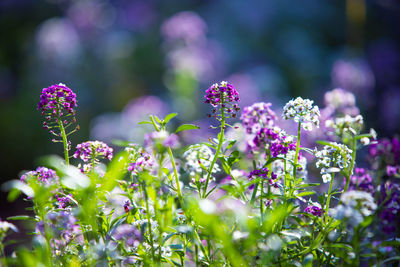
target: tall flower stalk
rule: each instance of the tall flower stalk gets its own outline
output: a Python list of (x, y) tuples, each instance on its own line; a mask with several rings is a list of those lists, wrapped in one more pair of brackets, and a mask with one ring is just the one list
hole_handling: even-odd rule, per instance
[(212, 114), (208, 114), (209, 117), (213, 117), (220, 122), (220, 131), (218, 141), (218, 143), (214, 157), (209, 167), (204, 188), (202, 196), (204, 199), (207, 195), (207, 190), (209, 182), (214, 166), (219, 155), (224, 141), (224, 135), (226, 127), (226, 119), (231, 118), (235, 118), (237, 113), (240, 109), (237, 103), (239, 100), (239, 95), (233, 85), (223, 80), (222, 82), (214, 84), (206, 90), (205, 103), (211, 104), (213, 108)]
[(41, 112), (45, 119), (43, 123), (43, 128), (47, 130), (57, 138), (52, 139), (53, 142), (63, 142), (65, 162), (69, 166), (69, 157), (70, 143), (66, 137), (79, 129), (79, 125), (68, 132), (69, 128), (74, 125), (76, 121), (75, 116), (76, 100), (76, 96), (70, 88), (61, 83), (43, 89), (40, 97), (40, 101), (37, 107)]
[(296, 176), (297, 166), (299, 154), (300, 146), (301, 128), (307, 131), (311, 131), (314, 126), (318, 128), (319, 126), (319, 120), (320, 112), (318, 106), (314, 105), (313, 107), (313, 101), (308, 99), (304, 99), (298, 96), (295, 100), (291, 100), (284, 106), (283, 117), (286, 120), (291, 119), (298, 123), (297, 139), (295, 156), (294, 158), (293, 175), (292, 179), (289, 183), (289, 190), (290, 196), (293, 192), (292, 183), (297, 181)]

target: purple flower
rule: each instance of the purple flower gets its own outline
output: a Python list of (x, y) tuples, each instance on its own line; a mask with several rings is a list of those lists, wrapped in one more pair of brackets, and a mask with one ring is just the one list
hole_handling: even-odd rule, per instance
[[(249, 181), (250, 180), (252, 180), (256, 177), (259, 177), (268, 180), (269, 185), (270, 185), (276, 188), (278, 187), (277, 180), (278, 177), (277, 176), (274, 172), (271, 172), (269, 176), (269, 169), (267, 168), (259, 168), (259, 169), (252, 170), (248, 176)], [(249, 187), (250, 190), (254, 188), (254, 184)]]
[(71, 200), (72, 196), (71, 194), (68, 195), (63, 197), (61, 196), (56, 196), (59, 208), (62, 209), (66, 208), (68, 204), (72, 202)]
[(242, 121), (247, 133), (249, 134), (256, 133), (263, 128), (273, 128), (274, 122), (277, 118), (274, 111), (270, 110), (271, 103), (266, 103), (262, 102), (260, 103), (256, 103), (251, 106), (245, 107), (240, 118)]
[(57, 181), (58, 181), (59, 178), (54, 170), (46, 168), (47, 167), (38, 167), (36, 170), (30, 171), (24, 174), (20, 177), (20, 180), (24, 182), (27, 182), (28, 179), (32, 177), (36, 178), (39, 181), (47, 185), (48, 185)]
[[(363, 168), (355, 168), (354, 173), (350, 178), (349, 186), (348, 190), (352, 191), (353, 190), (368, 192), (372, 194), (376, 193), (375, 192), (375, 187), (373, 183), (371, 175)], [(346, 183), (346, 178), (343, 182), (343, 187)]]
[(76, 101), (76, 97), (75, 93), (73, 93), (71, 89), (65, 86), (64, 84), (60, 83), (60, 84), (51, 86), (43, 89), (40, 97), (40, 101), (37, 108), (43, 113), (41, 114), (54, 117), (62, 116), (64, 112), (74, 115), (75, 113), (74, 108), (77, 106)]
[[(395, 137), (390, 140), (385, 138), (377, 141), (376, 143), (370, 145), (368, 153), (368, 158), (374, 169), (381, 168), (387, 171), (386, 166), (390, 165), (391, 166), (400, 166), (400, 140)], [(393, 172), (393, 169), (389, 167), (389, 171)]]
[(120, 241), (125, 241), (125, 244), (129, 246), (130, 247), (134, 246), (138, 246), (140, 242), (142, 239), (141, 233), (135, 226), (128, 224), (123, 224), (121, 225), (120, 225), (112, 231), (111, 235), (117, 240)]
[[(129, 163), (127, 168), (132, 174), (136, 174), (136, 175), (141, 172), (148, 171), (150, 171), (153, 165), (154, 165), (154, 161), (150, 154), (149, 154), (143, 150), (136, 152), (133, 148), (129, 147), (124, 150), (128, 153), (128, 159), (130, 163)], [(132, 188), (135, 188), (136, 186), (135, 184), (131, 184)]]
[(214, 108), (213, 111), (213, 115), (209, 114), (209, 117), (213, 117), (219, 119), (220, 115), (217, 113), (219, 108), (224, 110), (226, 118), (232, 117), (236, 117), (236, 114), (240, 109), (237, 103), (240, 99), (239, 100), (239, 95), (233, 85), (227, 82), (223, 81), (222, 82), (213, 84), (210, 88), (206, 90), (205, 103), (211, 104)]
[(383, 230), (386, 234), (391, 235), (396, 235), (399, 233), (400, 229), (398, 222), (400, 221), (400, 185), (396, 184), (392, 182), (387, 182), (381, 186), (381, 192), (379, 202), (379, 206), (382, 206), (379, 216), (383, 225)]
[(311, 214), (315, 216), (321, 217), (322, 213), (322, 209), (320, 207), (313, 205), (309, 205), (311, 206), (307, 206), (304, 210), (304, 212)]
[(277, 157), (278, 155), (282, 155), (287, 154), (289, 150), (296, 150), (296, 143), (292, 139), (287, 137), (284, 132), (279, 129), (280, 128), (275, 127), (274, 129), (268, 128), (263, 128), (259, 130), (253, 140), (250, 140), (247, 145), (247, 150), (251, 153), (257, 150), (261, 150), (265, 149), (265, 150), (270, 152), (273, 157)]
[(113, 149), (111, 148), (106, 144), (100, 141), (88, 141), (77, 145), (76, 150), (74, 154), (74, 158), (78, 158), (79, 157), (85, 162), (87, 162), (93, 159), (97, 160), (96, 161), (100, 158), (106, 158), (109, 160), (111, 160), (113, 156)]

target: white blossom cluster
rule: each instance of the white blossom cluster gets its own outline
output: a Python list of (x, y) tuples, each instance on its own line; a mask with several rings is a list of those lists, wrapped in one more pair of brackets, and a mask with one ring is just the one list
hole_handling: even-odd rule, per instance
[(370, 193), (362, 191), (348, 191), (343, 193), (340, 199), (341, 204), (335, 208), (330, 211), (331, 215), (337, 219), (348, 219), (350, 224), (354, 226), (358, 225), (363, 221), (364, 217), (372, 215), (377, 208), (377, 204), (375, 203), (374, 198)]
[(304, 99), (298, 96), (295, 100), (291, 100), (284, 106), (283, 117), (286, 120), (291, 119), (298, 123), (301, 123), (304, 130), (311, 131), (314, 125), (315, 127), (319, 128), (319, 120), (320, 112), (318, 106), (314, 105), (313, 107), (313, 101), (308, 99)]
[(334, 128), (336, 132), (341, 133), (349, 132), (350, 133), (354, 135), (358, 134), (362, 129), (364, 124), (363, 117), (359, 115), (353, 117), (347, 114), (343, 117), (340, 117), (333, 120), (331, 119), (325, 121), (325, 126), (330, 128)]
[(330, 182), (331, 178), (331, 173), (336, 172), (348, 167), (351, 161), (352, 150), (347, 147), (346, 145), (333, 142), (329, 145), (324, 146), (322, 150), (315, 150), (314, 153), (317, 159), (316, 166), (317, 168), (321, 168), (321, 172), (322, 178), (324, 183)]
[[(185, 162), (185, 169), (188, 170), (191, 176), (195, 176), (203, 173), (202, 165), (207, 169), (210, 167), (214, 154), (210, 148), (206, 145), (202, 144), (195, 144), (197, 145), (192, 145), (187, 149), (183, 155)], [(216, 172), (220, 171), (219, 165), (215, 163), (213, 167), (212, 173), (216, 173)]]

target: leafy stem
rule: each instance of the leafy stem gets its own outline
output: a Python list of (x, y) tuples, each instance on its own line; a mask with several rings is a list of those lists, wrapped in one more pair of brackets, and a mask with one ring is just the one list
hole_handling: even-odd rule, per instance
[[(207, 194), (207, 190), (209, 182), (211, 175), (213, 169), (220, 152), (222, 147), (223, 140), (224, 140), (225, 120), (224, 108), (223, 107), (221, 109), (221, 122), (218, 145), (213, 159), (210, 166), (208, 170), (208, 172), (202, 197), (205, 198)], [(222, 99), (222, 106), (223, 106), (224, 105), (223, 98)]]

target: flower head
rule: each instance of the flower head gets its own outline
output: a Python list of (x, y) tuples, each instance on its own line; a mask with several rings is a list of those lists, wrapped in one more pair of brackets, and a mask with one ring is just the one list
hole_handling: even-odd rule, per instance
[(46, 185), (48, 185), (58, 181), (59, 178), (54, 170), (44, 167), (38, 167), (36, 170), (30, 171), (24, 174), (20, 177), (20, 180), (24, 182), (28, 182), (26, 181), (31, 178), (35, 178), (39, 181)]
[[(349, 187), (348, 190), (357, 190), (367, 192), (373, 194), (374, 194), (375, 190), (375, 187), (373, 183), (371, 175), (368, 173), (366, 169), (362, 168), (355, 168), (354, 174), (350, 177)], [(346, 182), (346, 178), (343, 182), (345, 184)]]
[[(207, 146), (203, 144), (195, 144), (197, 145), (192, 145), (184, 152), (183, 157), (185, 160), (185, 169), (189, 171), (191, 176), (195, 176), (197, 174), (201, 174), (206, 171), (202, 168), (208, 169), (214, 156), (214, 154), (211, 149)], [(218, 164), (214, 164), (212, 172), (213, 173), (220, 171)]]
[(128, 161), (129, 163), (127, 169), (128, 171), (134, 173), (132, 174), (137, 174), (141, 172), (148, 171), (150, 171), (153, 165), (154, 165), (154, 161), (150, 154), (149, 154), (145, 151), (142, 149), (136, 150), (132, 147), (128, 147), (124, 149), (128, 154)]
[(77, 106), (76, 101), (76, 94), (69, 88), (64, 84), (60, 83), (43, 89), (40, 97), (40, 101), (38, 104), (38, 110), (42, 111), (42, 115), (48, 114), (52, 116), (56, 115), (58, 112), (61, 117), (64, 109), (68, 113), (74, 115), (75, 113), (74, 108)]
[(256, 103), (251, 106), (245, 107), (240, 118), (242, 121), (247, 133), (250, 134), (254, 134), (258, 132), (262, 128), (273, 128), (274, 122), (277, 118), (275, 112), (270, 109), (271, 103), (259, 102), (261, 103)]
[(171, 134), (164, 130), (160, 130), (162, 131), (156, 131), (149, 133), (145, 135), (145, 146), (148, 147), (153, 147), (158, 151), (165, 151), (166, 146), (167, 147), (176, 148), (179, 146), (179, 139), (177, 135), (173, 133), (171, 133)]
[(205, 103), (209, 103), (214, 107), (213, 111), (213, 115), (208, 115), (212, 117), (219, 119), (218, 109), (223, 109), (225, 113), (225, 118), (232, 117), (236, 117), (236, 114), (240, 109), (236, 102), (240, 101), (238, 92), (236, 90), (233, 85), (223, 80), (222, 82), (214, 84), (206, 90)]
[(313, 106), (313, 101), (308, 99), (304, 99), (298, 96), (295, 100), (291, 100), (284, 106), (283, 117), (286, 120), (291, 119), (298, 123), (302, 123), (303, 129), (307, 131), (311, 131), (313, 126), (319, 127), (319, 120), (320, 112), (318, 106)]
[(325, 145), (322, 150), (318, 151), (316, 149), (314, 153), (317, 159), (316, 166), (317, 168), (321, 168), (321, 172), (323, 181), (325, 184), (331, 180), (331, 172), (335, 172), (335, 168), (343, 169), (348, 167), (350, 163), (351, 159), (352, 150), (347, 147), (346, 145), (333, 142), (329, 145)]
[(322, 211), (321, 207), (319, 207), (315, 205), (311, 205), (307, 206), (304, 210), (305, 213), (308, 213), (318, 217), (321, 217), (322, 213)]
[(106, 158), (109, 160), (111, 160), (113, 156), (113, 149), (111, 148), (106, 144), (100, 141), (88, 141), (77, 145), (76, 150), (77, 151), (73, 154), (74, 158), (80, 158), (85, 162), (87, 162), (93, 159), (98, 160), (101, 158)]

